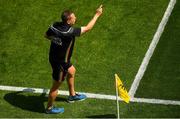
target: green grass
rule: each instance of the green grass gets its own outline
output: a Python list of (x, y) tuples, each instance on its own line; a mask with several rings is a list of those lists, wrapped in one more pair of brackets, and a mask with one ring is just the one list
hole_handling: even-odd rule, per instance
[[(22, 117), (31, 118), (71, 118), (71, 117), (78, 118), (84, 118), (88, 117), (93, 118), (99, 118), (97, 117), (106, 118), (110, 117), (112, 118), (116, 118), (116, 101), (106, 100), (92, 99), (88, 99), (84, 101), (70, 104), (70, 103), (65, 102), (66, 98), (66, 97), (62, 96), (57, 99), (57, 101), (56, 105), (65, 107), (65, 114), (50, 115), (43, 113), (44, 111), (44, 107), (47, 103), (47, 98), (45, 95), (41, 94), (24, 93), (20, 92), (14, 92), (0, 91), (0, 98), (1, 102), (0, 103), (2, 108), (0, 112), (0, 117), (18, 118)], [(122, 102), (120, 102), (120, 116), (123, 117), (175, 117), (179, 117), (179, 112), (176, 110), (180, 110), (180, 106), (174, 106), (156, 105), (140, 103), (134, 103), (126, 104)]]
[[(77, 70), (76, 79), (76, 91), (110, 94), (115, 94), (114, 83), (114, 73), (118, 73), (128, 89), (130, 88), (136, 74), (149, 45), (168, 4), (169, 0), (112, 0), (114, 1), (101, 0), (82, 1), (64, 0), (0, 0), (0, 26), (0, 85), (5, 85), (29, 87), (50, 88), (51, 84), (51, 68), (48, 59), (48, 55), (50, 42), (43, 37), (45, 32), (50, 24), (59, 20), (60, 13), (65, 9), (72, 9), (75, 13), (78, 20), (76, 26), (86, 25), (93, 15), (99, 4), (103, 3), (104, 7), (104, 12), (102, 16), (98, 21), (93, 30), (77, 39), (75, 46), (72, 62), (75, 66)], [(47, 115), (42, 113), (47, 102), (47, 97), (42, 94), (20, 93), (14, 92), (0, 91), (0, 105), (3, 107), (0, 112), (0, 117), (49, 117), (53, 118), (60, 117), (116, 117), (116, 101), (92, 99), (88, 99), (85, 101), (72, 104), (69, 104), (64, 101), (66, 97), (62, 96), (58, 98), (57, 105), (65, 107), (65, 113), (61, 115)], [(157, 52), (163, 52), (163, 57), (158, 59), (153, 57), (154, 62), (158, 61), (162, 65), (166, 63), (164, 70), (161, 74), (166, 73), (167, 69), (176, 71), (165, 76), (172, 76), (179, 71), (174, 69), (179, 68), (178, 59), (178, 41), (175, 37), (179, 38), (178, 32), (179, 32), (177, 24), (179, 23), (177, 14), (179, 2), (175, 11), (164, 33), (155, 53), (156, 57), (159, 57)], [(180, 106), (171, 106), (136, 103), (131, 103), (127, 105), (121, 102), (120, 105), (120, 113), (121, 117), (179, 117)], [(147, 80), (145, 88), (141, 86), (136, 95), (154, 98), (160, 98), (159, 94), (166, 99), (179, 99), (177, 92), (179, 91), (178, 87), (178, 77), (174, 77), (174, 83), (170, 84), (170, 88), (168, 88), (168, 94), (161, 92), (167, 88), (162, 89), (163, 85), (160, 85), (151, 79)], [(150, 82), (158, 91), (157, 96), (152, 93), (147, 86)], [(166, 88), (168, 77), (165, 79), (157, 80), (161, 83), (165, 81), (164, 85)], [(67, 90), (67, 86), (63, 84), (60, 89)], [(149, 66), (147, 72), (153, 72), (154, 68), (149, 71)], [(162, 50), (168, 45), (168, 49)], [(172, 67), (171, 64), (177, 64)], [(149, 75), (150, 78), (155, 76)], [(142, 83), (145, 82), (143, 77)], [(150, 62), (150, 66), (154, 64)], [(161, 70), (161, 66), (157, 67)], [(174, 91), (170, 92), (172, 88)], [(170, 38), (171, 40), (166, 40)]]
[(179, 83), (180, 85), (180, 63), (179, 61), (180, 57), (179, 53), (180, 49), (180, 44), (179, 40), (180, 36), (179, 32), (180, 30), (180, 20), (179, 22), (180, 16), (179, 12), (180, 10), (180, 3), (178, 0), (176, 4), (176, 5), (167, 24), (163, 34), (158, 44), (149, 64), (144, 76), (141, 82), (136, 96), (139, 97), (157, 98), (164, 99), (176, 100), (180, 100), (180, 96), (179, 94), (180, 88)]
[[(37, 87), (46, 88), (51, 86), (51, 69), (48, 61), (49, 43), (43, 36), (49, 25), (53, 22), (59, 20), (60, 12), (67, 8), (71, 9), (76, 13), (78, 20), (77, 26), (86, 25), (93, 15), (98, 5), (102, 3), (104, 4), (104, 12), (102, 16), (98, 21), (93, 30), (88, 33), (77, 40), (72, 60), (77, 70), (76, 79), (76, 87), (77, 91), (111, 94), (114, 94), (114, 73), (118, 73), (124, 81), (128, 90), (132, 82), (156, 29), (167, 6), (169, 0), (143, 0), (139, 1), (129, 0), (122, 0), (106, 1), (101, 0), (84, 2), (82, 1), (70, 1), (63, 0), (59, 1), (53, 0), (16, 0), (12, 1), (8, 0), (0, 0), (1, 4), (0, 9), (1, 9), (0, 22), (1, 27), (0, 36), (0, 80), (0, 85), (26, 86), (29, 87)], [(67, 89), (67, 85), (63, 85), (62, 89)]]

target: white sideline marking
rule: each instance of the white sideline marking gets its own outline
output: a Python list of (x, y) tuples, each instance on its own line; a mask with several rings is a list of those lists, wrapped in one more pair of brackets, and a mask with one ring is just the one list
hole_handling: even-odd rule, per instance
[(167, 22), (176, 2), (176, 0), (170, 0), (169, 4), (160, 23), (157, 30), (149, 47), (148, 51), (147, 51), (143, 60), (141, 64), (137, 74), (136, 75), (134, 80), (131, 86), (129, 93), (129, 95), (133, 98), (139, 85), (140, 81), (142, 78), (147, 67), (151, 57), (155, 49), (157, 44), (158, 44), (160, 38), (163, 32)]
[[(155, 104), (170, 105), (180, 105), (180, 101), (167, 100), (155, 99), (139, 98), (131, 98), (130, 102), (134, 102), (147, 103)], [(1, 86), (0, 84), (0, 90), (13, 91), (21, 91), (25, 92), (40, 93), (44, 93), (48, 94), (49, 93), (49, 89), (32, 88), (25, 87), (21, 87), (7, 86)], [(116, 96), (114, 95), (109, 95), (99, 94), (87, 93), (81, 92), (81, 93), (86, 95), (88, 98), (103, 99), (112, 100), (116, 100)], [(59, 91), (58, 94), (63, 95), (64, 95), (68, 96), (69, 94), (69, 92), (67, 91)], [(123, 101), (120, 98), (118, 99), (121, 101)]]
[(169, 100), (155, 99), (139, 98), (135, 98), (131, 101), (134, 102), (148, 103), (157, 104), (170, 105), (180, 105), (180, 101)]

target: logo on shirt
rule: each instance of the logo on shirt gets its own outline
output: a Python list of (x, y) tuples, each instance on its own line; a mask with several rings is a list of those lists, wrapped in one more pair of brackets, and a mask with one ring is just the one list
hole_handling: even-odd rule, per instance
[(53, 43), (54, 43), (58, 45), (62, 46), (62, 42), (61, 38), (59, 38), (55, 37), (51, 39)]

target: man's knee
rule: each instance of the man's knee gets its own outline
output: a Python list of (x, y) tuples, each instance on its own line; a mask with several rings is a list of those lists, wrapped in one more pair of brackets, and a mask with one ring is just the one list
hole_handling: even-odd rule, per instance
[(59, 88), (62, 82), (60, 81), (55, 81), (54, 79), (50, 92), (54, 92), (58, 91)]
[(74, 77), (75, 75), (76, 70), (74, 66), (71, 66), (68, 70), (68, 74), (70, 77)]

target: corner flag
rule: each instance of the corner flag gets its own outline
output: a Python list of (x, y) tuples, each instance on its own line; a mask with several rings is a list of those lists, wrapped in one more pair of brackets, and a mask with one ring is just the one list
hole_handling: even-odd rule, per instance
[(127, 103), (129, 103), (130, 99), (130, 97), (122, 82), (118, 76), (119, 75), (115, 74), (116, 86), (117, 90), (118, 88), (118, 93), (121, 99), (125, 101)]

